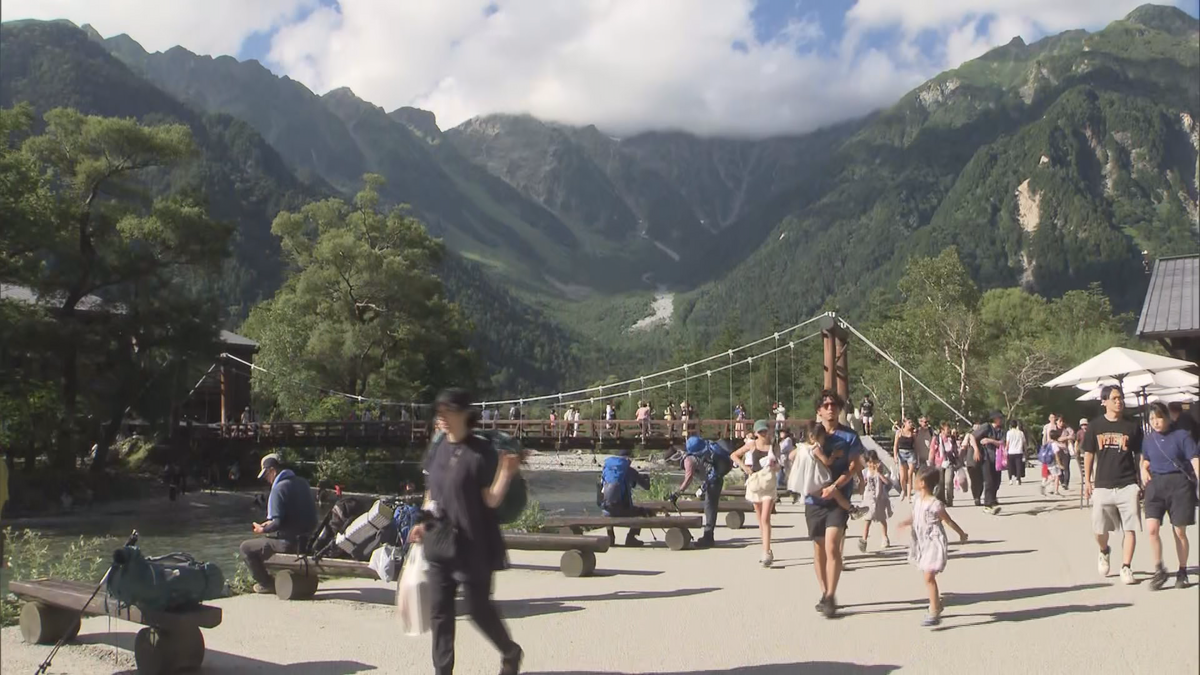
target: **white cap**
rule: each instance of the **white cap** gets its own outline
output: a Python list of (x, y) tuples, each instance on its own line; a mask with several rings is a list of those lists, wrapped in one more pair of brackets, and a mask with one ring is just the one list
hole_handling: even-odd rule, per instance
[(1079, 426), (1087, 425), (1089, 422), (1087, 418), (1081, 418), (1079, 422)]
[(260, 473), (257, 475), (260, 480), (264, 475), (266, 470), (271, 467), (278, 468), (281, 464), (280, 456), (275, 453), (271, 453), (262, 457), (260, 464)]

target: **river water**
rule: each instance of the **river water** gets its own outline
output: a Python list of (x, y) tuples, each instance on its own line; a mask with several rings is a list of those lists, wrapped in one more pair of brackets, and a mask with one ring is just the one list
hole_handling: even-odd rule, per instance
[[(265, 518), (264, 507), (254, 505), (254, 493), (219, 493), (191, 492), (172, 502), (163, 497), (100, 506), (92, 513), (77, 511), (62, 516), (22, 519), (6, 524), (17, 530), (31, 529), (43, 534), (54, 551), (65, 549), (68, 544), (82, 536), (112, 536), (116, 547), (135, 529), (140, 533), (140, 546), (147, 555), (158, 555), (178, 551), (189, 552), (198, 559), (215, 562), (227, 569), (232, 569), (240, 541), (254, 536), (250, 524)], [(524, 473), (529, 486), (530, 498), (538, 500), (545, 512), (566, 515), (599, 514), (595, 502), (596, 472), (538, 470)]]

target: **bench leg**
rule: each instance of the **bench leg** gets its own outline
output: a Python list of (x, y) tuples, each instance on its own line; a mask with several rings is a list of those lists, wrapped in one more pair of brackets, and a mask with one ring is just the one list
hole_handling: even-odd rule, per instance
[(560, 561), (560, 569), (564, 576), (574, 578), (591, 576), (595, 569), (596, 563), (596, 558), (593, 551), (573, 550), (564, 551)]
[(21, 634), (25, 642), (32, 644), (55, 644), (61, 639), (69, 640), (74, 638), (80, 630), (80, 617), (78, 612), (37, 602), (26, 602), (22, 608), (19, 621)]
[(163, 675), (173, 672), (180, 657), (177, 650), (177, 642), (171, 639), (168, 633), (160, 629), (152, 627), (144, 627), (136, 635), (134, 645), (134, 655), (139, 675)]
[(665, 539), (670, 550), (677, 551), (685, 549), (692, 540), (689, 529), (678, 527), (667, 528)]
[(284, 600), (307, 600), (313, 597), (318, 587), (319, 579), (316, 575), (310, 575), (285, 569), (275, 575), (275, 589), (278, 598)]
[(744, 526), (745, 518), (744, 513), (737, 511), (731, 511), (726, 513), (725, 520), (726, 527), (730, 529), (740, 529)]
[(171, 640), (177, 643), (176, 648), (177, 655), (176, 668), (183, 670), (198, 669), (202, 664), (205, 654), (205, 642), (201, 631), (199, 627), (195, 626), (171, 632)]

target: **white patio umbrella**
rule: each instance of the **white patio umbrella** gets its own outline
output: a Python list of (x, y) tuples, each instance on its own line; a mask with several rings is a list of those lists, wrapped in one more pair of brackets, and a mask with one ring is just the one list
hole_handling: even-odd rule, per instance
[(1084, 362), (1046, 383), (1046, 387), (1063, 387), (1074, 386), (1084, 383), (1096, 384), (1107, 380), (1111, 383), (1123, 384), (1129, 377), (1183, 369), (1194, 367), (1193, 363), (1179, 359), (1118, 347), (1113, 347)]
[[(1200, 375), (1187, 372), (1183, 370), (1170, 370), (1129, 376), (1124, 378), (1121, 384), (1126, 391), (1156, 388), (1169, 388), (1193, 386), (1200, 386)], [(1080, 389), (1087, 390), (1097, 389), (1106, 385), (1118, 383), (1116, 378), (1100, 378), (1098, 379), (1078, 383), (1074, 386)]]
[[(1189, 401), (1197, 398), (1198, 389), (1194, 387), (1183, 387), (1179, 388), (1148, 388), (1144, 390), (1131, 391), (1125, 395), (1125, 405), (1130, 408), (1142, 405), (1140, 398), (1144, 398), (1147, 402), (1161, 401), (1165, 403), (1176, 401)], [(1100, 401), (1102, 386), (1080, 395), (1074, 400), (1083, 402), (1090, 401)]]

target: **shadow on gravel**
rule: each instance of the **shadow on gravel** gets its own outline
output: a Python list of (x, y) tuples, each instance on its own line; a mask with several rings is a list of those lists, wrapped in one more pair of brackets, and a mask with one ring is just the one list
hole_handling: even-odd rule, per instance
[[(666, 591), (617, 591), (605, 594), (510, 600), (501, 600), (496, 603), (504, 619), (515, 619), (548, 614), (582, 611), (584, 607), (574, 603), (601, 602), (616, 600), (644, 600), (692, 596), (720, 590), (716, 588), (695, 588)], [(464, 614), (465, 604), (460, 608), (459, 615)]]
[(946, 612), (943, 616), (943, 621), (956, 619), (962, 617), (984, 617), (984, 620), (965, 623), (954, 623), (933, 628), (934, 631), (943, 631), (966, 627), (979, 626), (1007, 622), (1019, 622), (1053, 617), (1076, 613), (1086, 613), (1131, 607), (1132, 603), (1111, 603), (1096, 605), (1068, 605), (1043, 607), (1003, 612), (972, 614), (956, 614), (948, 607)]
[[(811, 661), (785, 664), (770, 664), (750, 666), (741, 666), (728, 669), (698, 670), (681, 671), (673, 673), (655, 673), (655, 675), (793, 675), (801, 673), (818, 673), (826, 675), (887, 675), (899, 669), (897, 665), (867, 665), (841, 662)], [(621, 673), (614, 671), (580, 670), (570, 671), (531, 671), (526, 675), (638, 675), (635, 673)]]
[[(221, 672), (238, 673), (249, 672), (273, 674), (320, 675), (350, 675), (377, 670), (376, 666), (349, 660), (330, 660), (280, 664), (210, 649), (206, 649), (201, 672)], [(135, 633), (95, 633), (80, 635), (76, 642), (80, 644), (91, 644), (108, 645), (132, 652)], [(139, 670), (119, 670), (113, 675), (136, 675)]]

